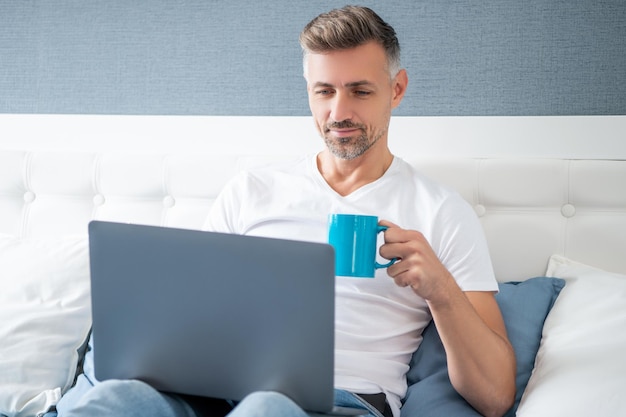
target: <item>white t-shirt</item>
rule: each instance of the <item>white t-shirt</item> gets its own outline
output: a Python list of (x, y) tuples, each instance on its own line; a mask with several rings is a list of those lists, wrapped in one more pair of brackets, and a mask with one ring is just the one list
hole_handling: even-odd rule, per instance
[[(243, 172), (228, 184), (215, 202), (205, 226), (209, 230), (232, 233), (320, 242), (327, 242), (327, 218), (330, 213), (367, 214), (390, 221), (405, 229), (419, 230), (424, 235), (442, 262), (453, 275), (463, 291), (497, 291), (497, 286), (483, 233), (474, 211), (458, 194), (436, 184), (419, 173), (404, 161), (396, 157), (384, 175), (376, 181), (364, 186), (347, 196), (341, 196), (327, 184), (318, 170), (314, 155), (296, 161), (251, 172)], [(427, 304), (409, 288), (399, 288), (383, 269), (378, 269), (374, 279), (337, 277), (336, 286), (335, 365), (335, 387), (359, 393), (385, 393), (395, 416), (399, 415), (400, 406), (407, 389), (406, 374), (411, 356), (421, 342), (421, 333), (431, 318)], [(379, 246), (384, 238), (379, 234)]]

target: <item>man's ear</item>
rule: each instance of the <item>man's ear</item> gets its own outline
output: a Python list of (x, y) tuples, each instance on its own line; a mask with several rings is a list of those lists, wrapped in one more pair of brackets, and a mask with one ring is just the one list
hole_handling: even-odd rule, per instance
[(408, 77), (407, 73), (405, 69), (401, 69), (395, 77), (392, 83), (393, 92), (392, 101), (392, 108), (396, 108), (402, 100), (405, 94), (408, 84)]

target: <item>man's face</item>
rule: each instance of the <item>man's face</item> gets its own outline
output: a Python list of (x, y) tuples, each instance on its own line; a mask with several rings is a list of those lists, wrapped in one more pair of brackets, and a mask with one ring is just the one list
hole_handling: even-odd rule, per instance
[(404, 70), (395, 79), (391, 79), (387, 67), (387, 61), (383, 48), (376, 43), (371, 42), (355, 48), (322, 54), (312, 53), (308, 55), (305, 70), (310, 107), (318, 130), (324, 139), (329, 150), (337, 157), (348, 160), (354, 159), (362, 155), (381, 138), (386, 141), (391, 112), (400, 102), (406, 86), (398, 82), (398, 78), (406, 77)]

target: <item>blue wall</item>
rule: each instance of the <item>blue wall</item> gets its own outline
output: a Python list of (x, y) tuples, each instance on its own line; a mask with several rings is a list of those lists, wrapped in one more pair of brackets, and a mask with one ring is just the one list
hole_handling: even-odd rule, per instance
[[(142, 0), (56, 0), (0, 0), (0, 113), (181, 114), (224, 115), (307, 115), (308, 109), (297, 38), (302, 27), (318, 13), (344, 5), (346, 1)], [(408, 94), (396, 115), (573, 115), (626, 114), (626, 0), (403, 0), (379, 2), (364, 1), (395, 27), (398, 32), (410, 81)]]

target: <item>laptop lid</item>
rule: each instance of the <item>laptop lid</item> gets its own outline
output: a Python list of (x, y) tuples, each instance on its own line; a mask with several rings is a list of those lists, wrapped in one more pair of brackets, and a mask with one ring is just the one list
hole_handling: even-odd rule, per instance
[(333, 408), (334, 336), (334, 251), (330, 245), (325, 244), (139, 225), (94, 221), (89, 226), (95, 375), (97, 379), (140, 379), (162, 391), (238, 400), (255, 391), (270, 390), (284, 393), (304, 409), (315, 412), (330, 412)]

